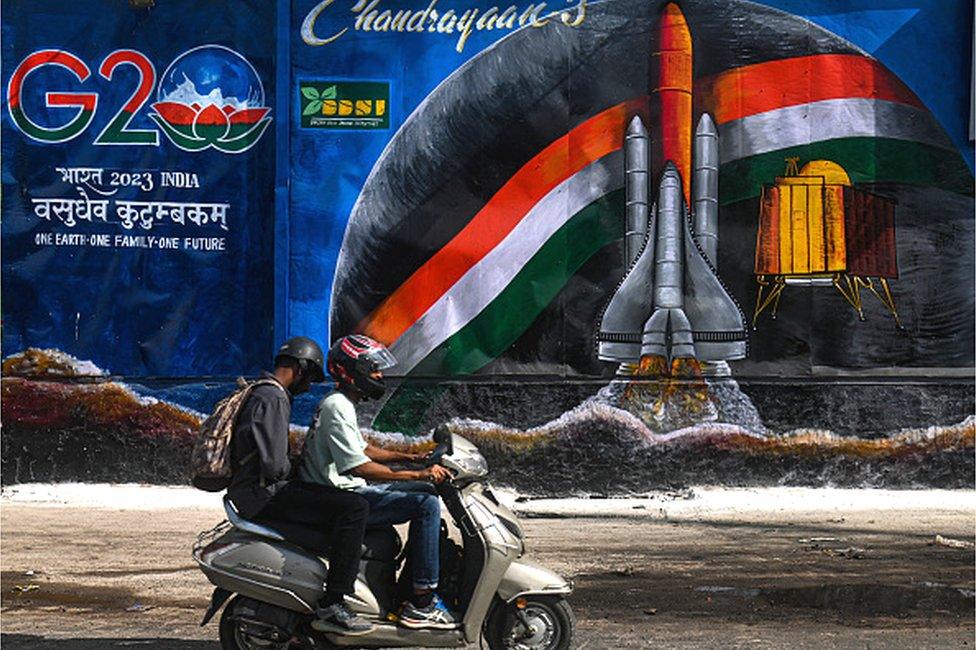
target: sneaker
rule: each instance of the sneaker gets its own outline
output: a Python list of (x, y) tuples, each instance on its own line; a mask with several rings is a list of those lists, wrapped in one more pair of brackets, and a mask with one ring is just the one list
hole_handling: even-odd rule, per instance
[(317, 609), (317, 618), (312, 621), (311, 625), (314, 630), (325, 632), (331, 632), (351, 636), (365, 634), (373, 630), (374, 626), (367, 620), (348, 609), (344, 603), (340, 602), (326, 607)]
[(408, 601), (403, 606), (399, 616), (399, 623), (406, 627), (414, 629), (454, 629), (458, 627), (458, 623), (439, 597), (435, 594), (432, 602), (429, 606), (421, 608)]

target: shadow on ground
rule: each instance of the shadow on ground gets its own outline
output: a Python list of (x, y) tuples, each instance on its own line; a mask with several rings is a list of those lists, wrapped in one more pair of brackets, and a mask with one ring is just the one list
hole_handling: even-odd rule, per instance
[[(677, 587), (670, 585), (661, 592), (667, 597), (656, 597), (652, 585), (662, 583), (661, 577), (650, 571), (626, 569), (574, 576), (576, 586), (572, 600), (574, 608), (588, 618), (613, 618), (619, 621), (648, 621), (647, 616), (659, 613), (688, 618), (719, 616), (742, 622), (831, 621), (844, 624), (900, 619), (907, 625), (921, 621), (957, 624), (971, 618), (974, 610), (974, 596), (971, 590), (933, 584), (913, 586), (861, 583), (823, 584), (783, 587), (759, 587), (754, 584), (745, 584), (713, 585)], [(608, 593), (624, 594), (614, 608)]]
[(172, 639), (121, 639), (103, 638), (81, 639), (46, 639), (38, 636), (18, 634), (2, 634), (0, 638), (0, 642), (5, 650), (102, 650), (106, 648), (131, 648), (139, 650), (214, 650), (220, 646), (216, 641), (199, 641)]

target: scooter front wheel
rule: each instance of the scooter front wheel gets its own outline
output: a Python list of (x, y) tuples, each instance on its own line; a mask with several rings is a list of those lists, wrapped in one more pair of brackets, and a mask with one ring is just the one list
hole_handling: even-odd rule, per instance
[(572, 639), (575, 623), (571, 608), (566, 600), (561, 597), (528, 596), (523, 599), (517, 599), (517, 603), (506, 603), (498, 602), (489, 614), (484, 627), (484, 637), (491, 650), (568, 650)]

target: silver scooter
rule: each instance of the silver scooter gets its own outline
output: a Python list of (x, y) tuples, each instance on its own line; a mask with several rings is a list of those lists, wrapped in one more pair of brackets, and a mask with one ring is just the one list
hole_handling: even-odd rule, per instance
[(207, 623), (232, 595), (220, 618), (219, 635), (224, 650), (357, 647), (459, 647), (483, 639), (492, 650), (563, 650), (570, 647), (575, 622), (566, 597), (573, 585), (551, 571), (520, 561), (524, 552), (523, 531), (515, 514), (497, 499), (485, 481), (488, 465), (476, 445), (441, 428), (433, 435), (437, 446), (427, 461), (439, 463), (452, 472), (454, 478), (436, 487), (462, 538), (462, 545), (456, 544), (441, 525), (441, 577), (438, 593), (460, 620), (458, 629), (408, 629), (395, 623), (395, 612), (411, 586), (409, 561), (396, 576), (406, 552), (401, 552), (401, 540), (393, 527), (368, 529), (354, 595), (345, 597), (348, 607), (373, 622), (374, 630), (357, 636), (315, 631), (311, 626), (316, 604), (323, 594), (328, 560), (286, 541), (280, 532), (240, 517), (229, 500), (224, 501), (228, 520), (199, 536), (193, 550), (193, 557), (216, 588), (201, 626)]

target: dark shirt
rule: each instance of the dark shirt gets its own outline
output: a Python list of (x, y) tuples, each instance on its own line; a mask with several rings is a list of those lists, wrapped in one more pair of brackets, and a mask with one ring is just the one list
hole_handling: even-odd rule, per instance
[[(260, 385), (254, 389), (241, 409), (234, 427), (231, 443), (232, 478), (227, 494), (243, 518), (251, 518), (258, 514), (271, 497), (286, 484), (291, 471), (288, 437), (291, 408), (290, 394), (280, 385)], [(269, 373), (263, 373), (262, 378), (275, 378)]]

